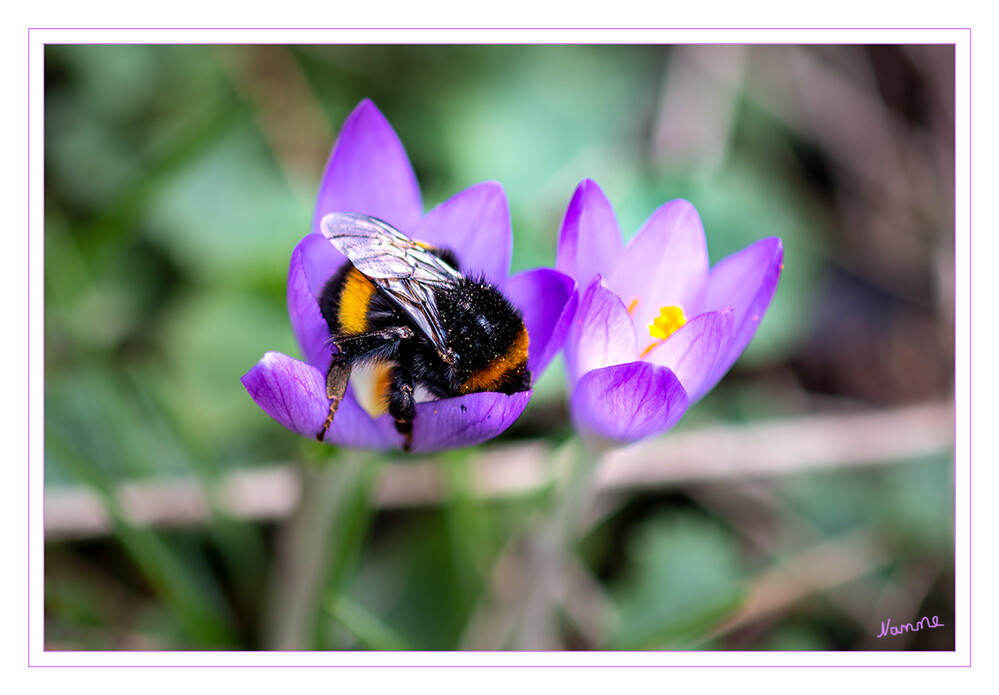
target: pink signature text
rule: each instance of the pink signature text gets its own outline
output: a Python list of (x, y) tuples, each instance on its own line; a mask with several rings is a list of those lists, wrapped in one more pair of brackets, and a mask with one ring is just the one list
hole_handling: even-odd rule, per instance
[(899, 626), (892, 626), (890, 619), (881, 623), (882, 628), (881, 633), (876, 637), (881, 638), (889, 635), (896, 636), (911, 631), (915, 632), (924, 628), (931, 628), (944, 627), (945, 625), (940, 623), (937, 616), (925, 616), (915, 623), (906, 623)]

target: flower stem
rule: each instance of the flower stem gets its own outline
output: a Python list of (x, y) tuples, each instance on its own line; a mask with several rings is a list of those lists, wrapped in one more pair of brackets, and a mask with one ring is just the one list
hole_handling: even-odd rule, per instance
[(596, 472), (608, 447), (603, 444), (580, 440), (573, 443), (576, 450), (564, 487), (556, 493), (555, 504), (537, 532), (529, 539), (526, 566), (526, 596), (520, 607), (520, 614), (511, 645), (515, 650), (560, 649), (555, 611), (564, 600), (567, 589), (564, 570), (582, 531), (583, 516), (595, 497), (596, 487)]
[(368, 453), (344, 450), (337, 460), (323, 464), (317, 468), (306, 466), (302, 469), (302, 500), (297, 513), (282, 533), (277, 566), (270, 593), (268, 611), (267, 648), (278, 650), (312, 649), (320, 645), (320, 618), (323, 614), (321, 606), (329, 585), (342, 581), (345, 566), (353, 559), (370, 507), (367, 503), (381, 458)]

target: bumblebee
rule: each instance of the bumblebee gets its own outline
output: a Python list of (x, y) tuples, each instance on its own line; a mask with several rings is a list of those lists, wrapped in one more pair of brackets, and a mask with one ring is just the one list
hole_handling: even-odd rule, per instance
[(355, 213), (332, 213), (321, 219), (321, 230), (325, 237), (349, 260), (325, 283), (318, 300), (334, 349), (326, 380), (327, 397), (331, 400), (329, 414), (317, 437), (322, 442), (346, 390), (354, 365), (386, 363), (388, 370), (385, 392), (387, 410), (405, 439), (404, 448), (409, 451), (416, 408), (415, 387), (420, 384), (435, 398), (449, 398), (474, 392), (493, 391), (511, 394), (530, 389), (531, 377), (527, 367), (529, 337), (521, 314), (497, 288), (484, 279), (463, 276), (456, 255), (450, 249), (433, 247), (412, 240), (379, 219)]

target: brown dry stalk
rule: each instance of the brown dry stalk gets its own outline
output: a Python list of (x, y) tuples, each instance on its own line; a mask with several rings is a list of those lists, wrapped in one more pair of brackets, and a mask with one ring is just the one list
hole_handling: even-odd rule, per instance
[[(954, 404), (933, 403), (914, 407), (848, 414), (816, 415), (737, 426), (725, 425), (672, 433), (663, 437), (617, 450), (606, 457), (598, 473), (600, 493), (622, 492), (712, 481), (782, 476), (814, 470), (883, 465), (954, 449)], [(219, 509), (235, 518), (266, 521), (287, 518), (298, 506), (303, 488), (296, 465), (284, 464), (230, 473), (211, 491)], [(554, 481), (559, 463), (550, 444), (534, 442), (488, 447), (474, 463), (475, 490), (482, 498), (492, 499), (526, 494)], [(208, 489), (200, 480), (190, 479), (125, 483), (117, 490), (126, 517), (135, 523), (156, 526), (198, 525), (209, 521)], [(45, 491), (45, 532), (47, 541), (107, 535), (112, 525), (98, 495), (83, 487), (59, 488)], [(441, 503), (445, 493), (434, 459), (423, 458), (383, 467), (373, 503), (380, 508), (419, 507)]]

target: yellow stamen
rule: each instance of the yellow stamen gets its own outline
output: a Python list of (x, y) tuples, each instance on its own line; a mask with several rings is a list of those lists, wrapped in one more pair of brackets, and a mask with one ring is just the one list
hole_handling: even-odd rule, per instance
[(674, 333), (685, 325), (686, 321), (682, 308), (674, 305), (660, 308), (660, 315), (654, 319), (653, 323), (649, 327), (650, 334), (655, 340), (644, 349), (639, 358), (644, 358), (650, 351), (659, 345)]
[(627, 308), (627, 311), (629, 315), (633, 316), (636, 309), (639, 303), (639, 297), (634, 297), (636, 298), (632, 299)]
[(660, 314), (649, 327), (650, 335), (655, 338), (663, 340), (667, 338), (686, 323), (682, 308), (678, 306), (661, 307)]

